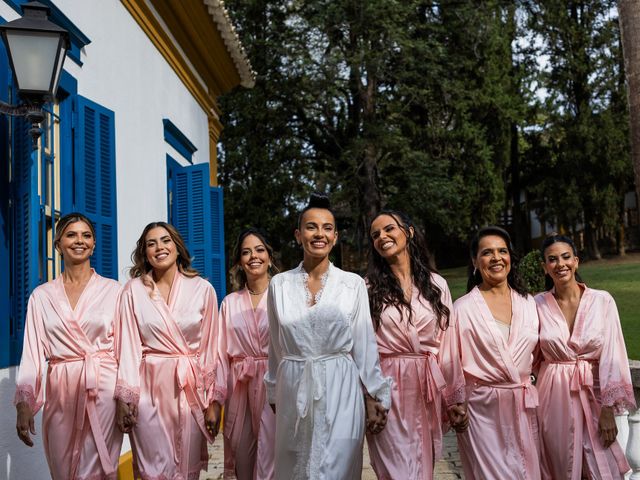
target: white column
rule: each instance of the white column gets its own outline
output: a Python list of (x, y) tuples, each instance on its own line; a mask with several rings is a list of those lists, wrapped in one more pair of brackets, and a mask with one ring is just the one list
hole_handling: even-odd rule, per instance
[(631, 480), (640, 480), (640, 408), (632, 412), (630, 412), (628, 416), (628, 438), (625, 451), (627, 459), (631, 467), (632, 472), (629, 478)]

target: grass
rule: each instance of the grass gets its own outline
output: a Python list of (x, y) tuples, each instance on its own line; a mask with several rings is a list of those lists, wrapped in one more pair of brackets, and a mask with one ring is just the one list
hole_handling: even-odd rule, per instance
[[(596, 261), (581, 264), (580, 271), (583, 279), (589, 287), (605, 290), (612, 294), (616, 302), (619, 311), (628, 357), (634, 359), (640, 359), (640, 255), (634, 254), (622, 259)], [(466, 290), (467, 272), (466, 267), (444, 270), (440, 273), (447, 279), (454, 300), (463, 295)]]

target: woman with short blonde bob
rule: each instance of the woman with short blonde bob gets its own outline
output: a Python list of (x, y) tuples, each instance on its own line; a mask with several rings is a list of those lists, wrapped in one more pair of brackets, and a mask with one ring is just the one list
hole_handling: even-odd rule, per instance
[[(113, 398), (116, 381), (117, 364), (114, 352), (114, 329), (120, 285), (116, 281), (101, 277), (90, 267), (90, 258), (96, 246), (95, 228), (87, 217), (79, 213), (70, 213), (57, 221), (54, 245), (64, 264), (64, 271), (55, 279), (36, 288), (29, 298), (22, 356), (17, 381), (15, 400), (17, 411), (17, 434), (27, 446), (34, 446), (30, 434), (35, 434), (34, 416), (44, 404), (42, 432), (44, 446), (52, 479), (57, 480), (80, 480), (115, 479), (123, 434), (116, 427), (115, 417), (116, 403)], [(46, 400), (41, 380), (46, 370)]]
[(608, 292), (587, 287), (578, 276), (579, 261), (575, 245), (570, 238), (562, 235), (552, 235), (543, 242), (541, 251), (546, 278), (546, 291), (535, 298), (540, 318), (540, 345), (543, 358), (537, 384), (540, 395), (539, 413), (543, 478), (577, 480), (584, 478), (621, 480), (630, 468), (616, 439), (617, 431), (614, 415), (616, 410), (636, 408), (624, 340), (615, 301)]
[(215, 344), (217, 321), (217, 300), (213, 287), (192, 268), (189, 253), (178, 231), (166, 222), (155, 222), (145, 226), (132, 255), (131, 280), (124, 286), (119, 305), (118, 355), (119, 366), (115, 396), (118, 401), (117, 423), (122, 430), (130, 433), (136, 473), (144, 480), (163, 478), (195, 480), (208, 463), (206, 441), (213, 441), (218, 429), (221, 397), (214, 387)]
[(275, 415), (266, 401), (266, 390), (264, 378), (268, 365), (269, 328), (267, 314), (267, 291), (271, 277), (277, 270), (274, 265), (273, 250), (262, 233), (253, 227), (240, 233), (234, 249), (231, 273), (232, 285), (236, 291), (226, 296), (221, 305), (218, 344), (219, 365), (216, 371), (218, 390), (226, 392), (224, 435), (224, 449), (225, 463), (224, 478), (246, 480), (269, 480), (274, 478)]

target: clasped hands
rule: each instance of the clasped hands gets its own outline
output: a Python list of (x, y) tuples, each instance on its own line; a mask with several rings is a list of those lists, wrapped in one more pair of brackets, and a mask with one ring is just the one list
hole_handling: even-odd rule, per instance
[(221, 416), (221, 405), (217, 401), (213, 401), (204, 412), (205, 421), (205, 425), (208, 431), (214, 439), (217, 435), (219, 431)]
[(382, 403), (367, 393), (365, 393), (366, 421), (366, 427), (368, 432), (372, 434), (378, 434), (383, 430), (387, 422), (387, 416), (388, 410), (383, 407)]
[(116, 413), (116, 422), (119, 429), (124, 433), (131, 433), (137, 422), (138, 409), (136, 404), (125, 402), (121, 400), (117, 400)]
[(463, 433), (468, 427), (469, 421), (467, 409), (466, 404), (462, 403), (458, 403), (449, 407), (447, 411), (450, 423), (453, 429), (458, 433)]
[[(116, 421), (119, 428), (123, 433), (130, 433), (137, 423), (137, 414), (138, 412), (137, 405), (118, 400), (116, 414)], [(215, 438), (217, 435), (219, 430), (221, 414), (221, 405), (217, 402), (213, 401), (203, 412), (205, 421), (205, 425), (209, 433)]]

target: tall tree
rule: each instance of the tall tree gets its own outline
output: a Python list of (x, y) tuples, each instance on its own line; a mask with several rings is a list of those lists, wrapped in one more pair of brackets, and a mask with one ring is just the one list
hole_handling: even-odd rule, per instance
[(591, 0), (550, 0), (543, 2), (528, 2), (530, 26), (539, 35), (541, 53), (549, 59), (542, 80), (547, 96), (544, 105), (543, 128), (547, 130), (545, 137), (550, 144), (551, 163), (538, 166), (548, 171), (538, 191), (545, 201), (541, 217), (554, 220), (569, 229), (584, 227), (586, 250), (591, 258), (601, 258), (597, 237), (600, 230), (614, 232), (621, 219), (622, 197), (628, 187), (629, 156), (624, 142), (620, 143), (620, 133), (626, 131), (627, 125), (625, 109), (620, 110), (620, 90), (619, 33), (617, 20), (612, 14), (613, 1)]
[[(618, 4), (619, 15), (627, 81), (630, 124), (630, 131), (631, 147), (635, 177), (636, 199), (640, 203), (640, 3), (636, 0), (620, 0)], [(638, 219), (640, 225), (640, 205), (637, 205)]]

